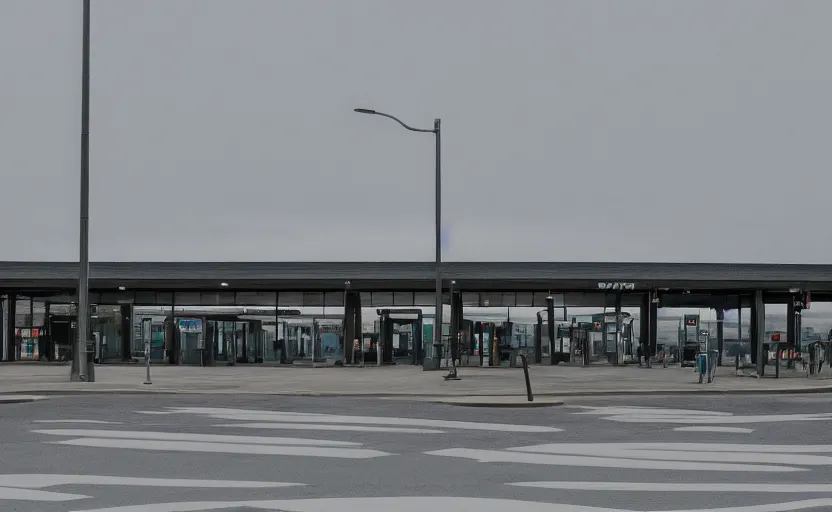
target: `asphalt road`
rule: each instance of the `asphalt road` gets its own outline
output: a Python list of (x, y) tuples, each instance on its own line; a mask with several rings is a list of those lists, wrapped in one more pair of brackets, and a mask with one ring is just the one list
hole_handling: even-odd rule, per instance
[(576, 511), (700, 511), (739, 507), (730, 511), (832, 510), (832, 444), (825, 445), (832, 422), (832, 396), (625, 398), (573, 401), (562, 407), (527, 409), (472, 408), (383, 399), (182, 395), (129, 396), (101, 395), (93, 396), (58, 396), (34, 403), (0, 404), (0, 511), (65, 511), (160, 512), (193, 510), (402, 511), (417, 510), (499, 512)]

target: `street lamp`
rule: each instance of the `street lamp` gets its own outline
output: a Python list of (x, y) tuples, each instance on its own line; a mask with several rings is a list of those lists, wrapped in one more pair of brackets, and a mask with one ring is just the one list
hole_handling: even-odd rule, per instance
[(70, 380), (76, 380), (81, 381), (92, 380), (93, 372), (86, 367), (87, 349), (87, 343), (89, 339), (89, 309), (88, 305), (89, 297), (89, 137), (90, 115), (90, 20), (91, 0), (83, 0), (82, 7), (82, 41), (81, 106), (81, 153), (80, 172), (79, 259), (77, 319), (78, 335), (74, 357), (75, 366), (70, 370)]
[(356, 113), (380, 116), (388, 118), (396, 122), (409, 131), (424, 133), (433, 133), (435, 137), (435, 281), (435, 305), (436, 311), (433, 332), (434, 360), (439, 358), (438, 350), (442, 345), (441, 335), (442, 329), (442, 315), (443, 303), (442, 299), (441, 258), (441, 138), (441, 119), (435, 119), (433, 129), (422, 129), (411, 127), (396, 117), (388, 114), (369, 109), (355, 108)]

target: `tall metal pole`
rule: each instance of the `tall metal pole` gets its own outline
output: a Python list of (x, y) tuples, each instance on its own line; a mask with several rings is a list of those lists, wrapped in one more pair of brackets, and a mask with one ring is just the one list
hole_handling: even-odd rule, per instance
[(435, 323), (433, 331), (434, 357), (439, 360), (439, 348), (442, 344), (442, 316), (443, 311), (441, 265), (441, 148), (441, 119), (435, 119), (434, 124), (434, 130), (436, 144), (435, 155), (435, 277), (436, 281), (435, 286), (435, 305), (436, 309), (435, 314)]
[(412, 127), (392, 115), (370, 109), (356, 108), (355, 112), (363, 114), (375, 115), (392, 119), (409, 131), (434, 134), (436, 146), (435, 155), (435, 267), (436, 289), (435, 306), (436, 310), (434, 320), (433, 337), (434, 355), (433, 359), (439, 364), (440, 356), (439, 352), (442, 346), (442, 301), (441, 248), (441, 120), (436, 118), (432, 129), (421, 129)]
[(86, 380), (86, 343), (89, 337), (89, 318), (88, 314), (89, 282), (88, 276), (89, 266), (89, 145), (90, 103), (90, 20), (91, 0), (83, 0), (82, 79), (82, 96), (81, 115), (82, 119), (81, 136), (81, 172), (80, 195), (80, 234), (78, 300), (77, 310), (78, 336), (76, 354), (77, 359), (79, 380)]

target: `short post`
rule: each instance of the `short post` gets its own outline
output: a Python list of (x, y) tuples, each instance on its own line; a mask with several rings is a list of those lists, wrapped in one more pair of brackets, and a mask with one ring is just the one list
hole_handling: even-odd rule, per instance
[(150, 344), (150, 340), (145, 340), (144, 353), (145, 358), (146, 374), (146, 378), (144, 382), (145, 385), (151, 385), (150, 364), (151, 355)]
[[(775, 348), (776, 352), (775, 353), (775, 379), (779, 379), (780, 375), (781, 353), (780, 345), (778, 344)], [(768, 361), (764, 361), (764, 364)], [(767, 355), (766, 358), (767, 360)]]
[(525, 380), (528, 401), (531, 402), (534, 400), (530, 380), (528, 365), (526, 354), (522, 353), (520, 355), (522, 362)]
[(449, 373), (444, 378), (444, 380), (462, 380), (458, 375), (456, 364), (456, 359), (453, 355), (459, 351), (453, 349), (453, 341), (450, 340), (449, 353), (445, 354), (449, 359)]

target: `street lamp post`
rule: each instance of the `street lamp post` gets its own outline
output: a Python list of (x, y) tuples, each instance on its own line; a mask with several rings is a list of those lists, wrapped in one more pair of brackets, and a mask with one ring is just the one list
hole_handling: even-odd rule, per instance
[(441, 258), (441, 119), (435, 119), (433, 129), (422, 129), (411, 127), (396, 117), (388, 114), (369, 109), (355, 108), (355, 112), (363, 114), (382, 116), (393, 120), (409, 131), (424, 133), (433, 133), (435, 137), (435, 281), (435, 306), (436, 310), (433, 331), (434, 360), (439, 358), (439, 349), (442, 345), (441, 333), (442, 329), (442, 314), (443, 304), (442, 297)]
[(81, 134), (81, 169), (79, 229), (80, 233), (78, 293), (77, 312), (78, 337), (74, 356), (76, 365), (74, 369), (77, 373), (71, 372), (70, 380), (87, 381), (86, 354), (86, 346), (89, 336), (89, 310), (88, 306), (89, 292), (89, 139), (90, 111), (90, 20), (91, 0), (83, 0), (82, 11), (82, 79), (81, 115), (82, 119)]

